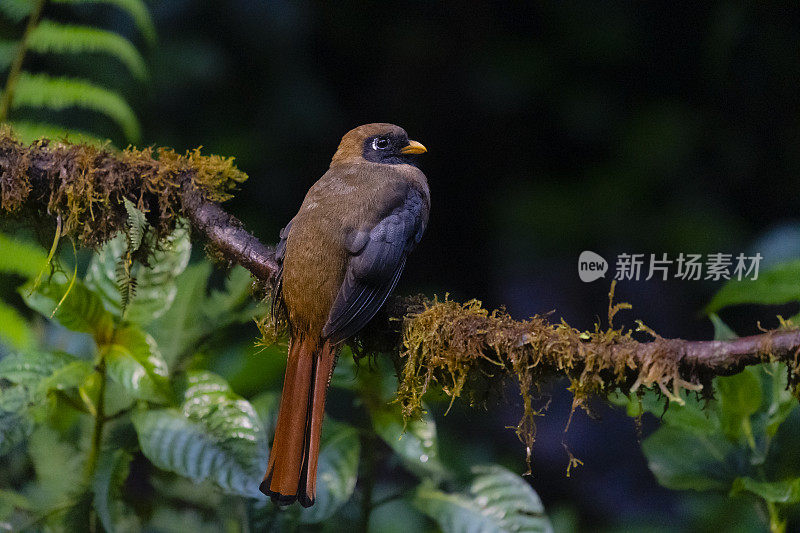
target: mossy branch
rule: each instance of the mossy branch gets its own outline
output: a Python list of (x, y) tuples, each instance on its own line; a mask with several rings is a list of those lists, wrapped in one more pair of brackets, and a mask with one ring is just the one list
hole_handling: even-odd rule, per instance
[[(462, 304), (448, 300), (393, 297), (353, 344), (367, 352), (393, 352), (401, 377), (398, 396), (407, 416), (419, 411), (422, 394), (435, 382), (453, 398), (465, 394), (480, 401), (488, 390), (510, 377), (518, 380), (526, 413), (517, 430), (522, 440), (532, 442), (536, 410), (532, 398), (540, 383), (559, 375), (567, 377), (578, 407), (591, 395), (605, 395), (619, 388), (628, 393), (654, 386), (671, 399), (681, 402), (681, 391), (687, 389), (710, 394), (712, 377), (740, 372), (745, 366), (773, 360), (786, 362), (793, 388), (797, 385), (798, 354), (800, 350), (800, 330), (784, 328), (730, 341), (691, 341), (663, 338), (641, 324), (637, 330), (654, 338), (648, 342), (638, 342), (631, 331), (612, 327), (614, 314), (626, 306), (609, 304), (609, 327), (595, 326), (594, 331), (581, 331), (563, 322), (554, 324), (542, 315), (519, 321), (502, 311), (487, 311), (475, 300)], [(0, 132), (0, 210), (3, 218), (61, 219), (61, 233), (78, 239), (83, 245), (96, 248), (125, 228), (127, 217), (123, 199), (133, 202), (147, 217), (158, 238), (167, 236), (180, 217), (185, 217), (225, 260), (245, 266), (262, 284), (269, 284), (277, 271), (273, 250), (259, 241), (219, 205), (247, 177), (227, 158), (200, 155), (199, 149), (180, 156), (170, 149), (127, 149), (121, 152), (81, 144), (41, 141), (28, 145), (19, 144), (8, 129)]]

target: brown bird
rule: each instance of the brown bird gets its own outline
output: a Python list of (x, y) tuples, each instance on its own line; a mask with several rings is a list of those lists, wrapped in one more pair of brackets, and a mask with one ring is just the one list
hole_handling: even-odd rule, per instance
[(259, 489), (281, 505), (298, 500), (305, 508), (314, 504), (320, 439), (326, 394), (341, 344), (365, 326), (387, 299), (402, 273), (408, 254), (420, 240), (427, 223), (430, 204), (428, 183), (424, 175), (415, 165), (415, 156), (427, 151), (423, 145), (409, 139), (404, 129), (391, 124), (377, 123), (356, 127), (343, 137), (327, 172), (309, 190), (297, 214), (281, 232), (275, 255), (281, 267), (273, 299), (273, 311), (283, 308), (288, 318), (290, 337), (288, 360), (275, 435), (266, 473)]

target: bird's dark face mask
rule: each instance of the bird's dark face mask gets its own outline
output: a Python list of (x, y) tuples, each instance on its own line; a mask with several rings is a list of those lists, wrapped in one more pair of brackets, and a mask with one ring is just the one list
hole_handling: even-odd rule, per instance
[(407, 164), (416, 165), (417, 156), (427, 151), (425, 147), (420, 143), (408, 139), (407, 135), (389, 134), (380, 134), (365, 139), (363, 150), (363, 158), (368, 161), (377, 163), (390, 164)]

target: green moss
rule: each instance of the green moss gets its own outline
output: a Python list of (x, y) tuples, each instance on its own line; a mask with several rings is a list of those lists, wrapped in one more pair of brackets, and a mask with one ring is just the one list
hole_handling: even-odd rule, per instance
[(122, 151), (114, 151), (109, 146), (99, 147), (86, 144), (40, 140), (27, 145), (19, 142), (7, 126), (0, 129), (0, 208), (5, 214), (22, 218), (61, 218), (62, 235), (74, 237), (84, 246), (96, 248), (124, 229), (127, 218), (123, 203), (125, 197), (147, 216), (148, 222), (153, 225), (157, 243), (172, 231), (181, 215), (179, 193), (181, 181), (186, 176), (212, 201), (226, 201), (238, 185), (248, 177), (234, 166), (233, 159), (212, 155), (202, 155), (199, 148), (181, 155), (170, 149), (137, 148), (129, 147)]
[[(438, 385), (453, 400), (464, 395), (471, 404), (485, 402), (488, 392), (512, 378), (518, 384), (523, 406), (523, 414), (516, 428), (517, 435), (526, 446), (529, 456), (536, 434), (536, 417), (542, 415), (543, 408), (536, 408), (540, 391), (539, 384), (557, 375), (565, 375), (574, 398), (573, 408), (587, 408), (587, 400), (593, 396), (604, 397), (619, 389), (630, 394), (642, 387), (655, 387), (671, 399), (680, 401), (680, 389), (701, 390), (704, 379), (698, 375), (697, 381), (687, 382), (679, 377), (679, 358), (671, 340), (661, 338), (641, 323), (638, 329), (656, 337), (644, 346), (631, 337), (634, 331), (596, 325), (593, 331), (580, 331), (563, 322), (552, 325), (545, 316), (536, 316), (520, 321), (514, 320), (503, 310), (488, 311), (476, 299), (463, 304), (446, 299), (429, 302), (421, 312), (406, 318), (403, 329), (402, 370), (398, 392), (398, 400), (406, 417), (418, 417), (422, 408), (422, 397), (431, 386)], [(630, 308), (627, 304), (609, 304), (609, 323), (613, 324), (614, 315), (621, 309)], [(570, 465), (579, 463), (574, 457)]]

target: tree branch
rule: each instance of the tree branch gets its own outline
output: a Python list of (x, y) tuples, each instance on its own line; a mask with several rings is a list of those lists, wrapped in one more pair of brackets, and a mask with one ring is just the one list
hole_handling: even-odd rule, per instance
[[(564, 323), (554, 324), (539, 315), (519, 322), (503, 312), (488, 312), (476, 300), (462, 304), (450, 301), (393, 297), (353, 344), (369, 352), (393, 352), (402, 375), (398, 395), (409, 415), (419, 408), (422, 394), (436, 381), (454, 398), (464, 392), (475, 395), (511, 375), (518, 380), (525, 403), (526, 416), (518, 429), (526, 435), (535, 413), (529, 394), (543, 380), (560, 373), (569, 379), (578, 405), (590, 394), (605, 394), (620, 387), (628, 392), (653, 385), (678, 402), (683, 389), (708, 391), (711, 377), (739, 372), (746, 366), (776, 359), (788, 364), (791, 385), (796, 385), (800, 331), (782, 329), (729, 341), (691, 341), (661, 338), (642, 325), (638, 331), (654, 335), (651, 342), (638, 342), (631, 331), (596, 326), (594, 331), (580, 331)], [(4, 218), (48, 220), (61, 216), (63, 233), (77, 238), (85, 245), (96, 248), (125, 227), (126, 215), (122, 198), (132, 200), (148, 217), (158, 237), (166, 236), (182, 215), (229, 261), (241, 264), (263, 283), (271, 283), (278, 269), (273, 250), (244, 229), (241, 223), (219, 205), (245, 177), (228, 159), (201, 155), (197, 150), (180, 156), (168, 149), (114, 152), (85, 145), (42, 141), (28, 146), (18, 143), (9, 131), (0, 131), (0, 214)], [(620, 306), (610, 308), (609, 321)]]

